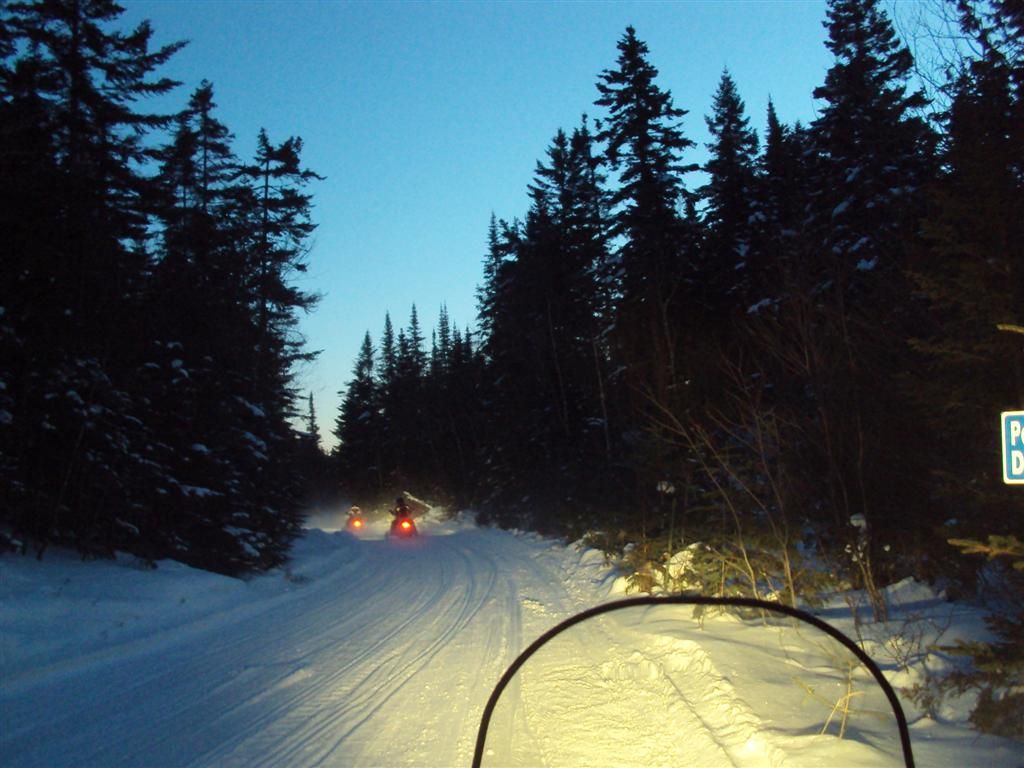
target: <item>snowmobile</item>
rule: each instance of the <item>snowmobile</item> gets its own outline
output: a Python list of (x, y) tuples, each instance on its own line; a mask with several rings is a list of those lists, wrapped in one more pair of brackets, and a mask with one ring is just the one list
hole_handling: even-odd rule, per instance
[(355, 533), (362, 531), (365, 528), (366, 522), (365, 518), (358, 507), (352, 507), (348, 515), (346, 522), (346, 530)]
[(743, 598), (678, 595), (633, 597), (602, 604), (562, 621), (531, 643), (502, 675), (486, 703), (479, 725), (472, 766), (597, 764), (734, 766), (801, 765), (914, 765), (907, 719), (894, 690), (878, 666), (853, 640), (817, 616), (774, 602)]
[(389, 531), (389, 536), (396, 538), (411, 538), (419, 535), (418, 529), (412, 516), (408, 514), (397, 514), (392, 522)]

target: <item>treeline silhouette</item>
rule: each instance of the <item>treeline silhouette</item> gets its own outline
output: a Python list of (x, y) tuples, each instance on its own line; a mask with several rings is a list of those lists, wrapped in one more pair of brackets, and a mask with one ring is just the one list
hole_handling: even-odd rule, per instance
[(997, 640), (956, 645), (974, 664), (934, 675), (909, 692), (926, 711), (934, 711), (945, 692), (979, 692), (970, 720), (983, 731), (1024, 736), (1024, 542), (1019, 489), (1001, 483), (999, 413), (1024, 406), (1024, 9), (1016, 0), (947, 3), (961, 30), (960, 45), (947, 49), (945, 71), (925, 73), (941, 109), (914, 87), (914, 60), (877, 0), (830, 0), (826, 22), (833, 63), (814, 95), (821, 109), (810, 125), (785, 125), (770, 104), (761, 141), (729, 72), (723, 72), (706, 119), (711, 138), (703, 166), (689, 161), (695, 145), (680, 127), (684, 111), (661, 86), (647, 47), (629, 27), (618, 43), (618, 58), (597, 80), (598, 118), (556, 133), (535, 173), (525, 218), (490, 221), (476, 333), (452, 334), (443, 311), (427, 355), (415, 310), (396, 340), (389, 317), (378, 349), (368, 333), (338, 415), (334, 464), (346, 488), (358, 499), (409, 488), (476, 509), (479, 520), (586, 540), (627, 565), (632, 588), (775, 598), (796, 606), (837, 588), (868, 605), (877, 621), (888, 617), (885, 586), (907, 576), (944, 584), (952, 593), (996, 588), (1002, 597), (989, 623)]
[(679, 546), (702, 541), (708, 584), (796, 595), (818, 575), (798, 566), (808, 551), (870, 593), (877, 611), (885, 611), (877, 586), (905, 575), (971, 574), (974, 567), (953, 557), (947, 538), (1020, 530), (1019, 499), (1000, 482), (998, 412), (1024, 406), (1024, 362), (1020, 334), (1002, 329), (1024, 320), (1024, 184), (1021, 93), (1021, 15), (1017, 4), (996, 1), (987, 13), (965, 2), (956, 9), (966, 45), (940, 83), (947, 109), (937, 110), (913, 84), (913, 58), (877, 1), (832, 0), (826, 20), (834, 62), (814, 94), (821, 111), (810, 125), (786, 125), (769, 104), (762, 140), (728, 71), (723, 72), (706, 119), (711, 138), (705, 164), (690, 162), (695, 143), (682, 130), (684, 111), (661, 86), (648, 48), (632, 27), (618, 41), (616, 61), (598, 76), (594, 105), (601, 111), (570, 131), (557, 131), (529, 186), (530, 206), (522, 219), (490, 221), (476, 330), (454, 334), (443, 309), (428, 349), (415, 311), (397, 337), (388, 316), (378, 346), (368, 331), (334, 427), (340, 444), (333, 456), (343, 484), (358, 498), (409, 488), (476, 509), (485, 521), (576, 537), (585, 534), (611, 552), (628, 551), (636, 562), (656, 565)]

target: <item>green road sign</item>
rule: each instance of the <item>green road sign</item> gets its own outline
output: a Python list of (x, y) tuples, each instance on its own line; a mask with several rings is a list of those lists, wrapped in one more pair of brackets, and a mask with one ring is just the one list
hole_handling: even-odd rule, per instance
[(1024, 484), (1024, 411), (1011, 411), (1001, 413), (1002, 425), (1002, 442), (1003, 476), (1004, 483), (1011, 484)]

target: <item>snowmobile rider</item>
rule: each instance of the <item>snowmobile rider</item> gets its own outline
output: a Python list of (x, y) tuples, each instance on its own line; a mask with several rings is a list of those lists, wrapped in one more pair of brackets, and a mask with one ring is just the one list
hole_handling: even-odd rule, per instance
[(410, 509), (407, 502), (404, 497), (398, 497), (396, 500), (396, 505), (392, 513), (395, 519), (399, 519), (405, 517), (410, 517), (411, 515)]

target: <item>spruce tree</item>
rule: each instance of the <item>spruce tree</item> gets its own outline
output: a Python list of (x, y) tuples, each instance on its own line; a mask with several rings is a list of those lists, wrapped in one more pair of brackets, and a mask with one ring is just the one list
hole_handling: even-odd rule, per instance
[(820, 352), (817, 377), (830, 381), (829, 387), (814, 387), (811, 399), (820, 416), (813, 428), (820, 437), (819, 469), (829, 480), (829, 531), (837, 548), (846, 546), (855, 534), (848, 521), (856, 514), (867, 520), (869, 554), (852, 566), (856, 572), (868, 561), (876, 565), (876, 574), (861, 574), (866, 578), (896, 578), (907, 563), (919, 571), (933, 511), (926, 502), (923, 468), (912, 463), (922, 458), (911, 449), (917, 416), (912, 403), (898, 385), (902, 371), (915, 362), (906, 342), (906, 331), (919, 322), (920, 309), (903, 273), (915, 241), (924, 185), (930, 180), (933, 136), (917, 112), (926, 104), (922, 95), (907, 86), (913, 61), (877, 0), (831, 0), (828, 13), (828, 47), (835, 57), (824, 84), (813, 93), (825, 102), (812, 128), (817, 151), (812, 214), (815, 241), (819, 246), (810, 287), (818, 320), (809, 343)]
[[(176, 556), (207, 567), (232, 571), (275, 562), (281, 543), (276, 534), (265, 538), (254, 510), (272, 507), (249, 473), (253, 460), (276, 455), (278, 465), (287, 463), (293, 449), (308, 467), (312, 453), (288, 437), (274, 449), (260, 423), (268, 411), (246, 386), (252, 365), (253, 314), (247, 297), (248, 255), (238, 222), (238, 202), (251, 194), (232, 149), (232, 135), (216, 116), (213, 87), (205, 80), (193, 93), (185, 110), (177, 117), (169, 144), (160, 152), (163, 226), (160, 258), (153, 272), (153, 291), (159, 297), (154, 314), (151, 386), (154, 418), (170, 451), (171, 480), (161, 499), (165, 528), (175, 532)], [(276, 521), (270, 521), (268, 533), (280, 530)]]
[(908, 89), (913, 62), (909, 50), (900, 42), (878, 0), (831, 0), (828, 11), (828, 48), (836, 58), (823, 83), (813, 94), (824, 102), (820, 115), (812, 125), (820, 156), (818, 224), (826, 251), (836, 260), (842, 273), (880, 271), (892, 277), (905, 263), (905, 244), (914, 231), (914, 216), (919, 210), (919, 189), (928, 181), (933, 139), (923, 118), (917, 114), (927, 104), (921, 92)]
[(295, 365), (314, 359), (317, 353), (304, 351), (301, 337), (295, 333), (299, 312), (311, 311), (318, 298), (293, 286), (293, 274), (305, 272), (309, 238), (316, 226), (310, 221), (311, 199), (306, 186), (321, 177), (301, 165), (302, 141), (294, 136), (275, 146), (264, 131), (259, 132), (254, 161), (241, 167), (225, 210), (232, 241), (233, 263), (241, 266), (240, 306), (247, 311), (247, 321), (234, 337), (236, 354), (221, 375), (230, 396), (222, 405), (230, 415), (230, 425), (220, 438), (230, 455), (231, 478), (227, 506), (234, 520), (231, 532), (258, 567), (279, 562), (301, 522), (299, 473), (295, 472), (296, 448), (291, 419), (297, 415), (293, 382)]
[(151, 156), (146, 135), (169, 122), (169, 117), (135, 110), (139, 100), (169, 91), (176, 83), (153, 75), (182, 45), (150, 50), (151, 29), (145, 22), (127, 33), (111, 30), (122, 10), (113, 2), (6, 2), (0, 10), (4, 54), (0, 162), (3, 205), (0, 221), (5, 233), (0, 300), (5, 325), (3, 343), (10, 417), (0, 435), (0, 449), (6, 473), (4, 516), (20, 535), (33, 538), (41, 547), (54, 540), (72, 542), (84, 550), (107, 553), (116, 546), (150, 555), (157, 532), (149, 511), (164, 472), (157, 439), (146, 420), (147, 400), (141, 385), (146, 361), (146, 280), (151, 263), (143, 246), (155, 189), (139, 169)]
[(679, 122), (686, 112), (675, 107), (670, 93), (656, 85), (657, 71), (648, 59), (648, 49), (630, 26), (619, 42), (617, 68), (605, 71), (599, 76), (597, 105), (608, 110), (596, 139), (605, 143), (605, 160), (614, 173), (610, 203), (611, 235), (616, 246), (608, 263), (607, 283), (617, 297), (611, 356), (623, 373), (619, 383), (629, 400), (627, 423), (632, 425), (630, 463), (634, 471), (638, 497), (630, 504), (643, 528), (648, 505), (656, 503), (654, 489), (673, 450), (666, 435), (656, 425), (657, 410), (685, 411), (703, 396), (686, 382), (700, 382), (698, 372), (708, 366), (708, 336), (703, 332), (702, 318), (709, 310), (700, 282), (700, 259), (692, 196), (685, 188), (683, 176), (697, 166), (682, 164), (682, 154), (694, 144), (683, 133)]
[(607, 301), (601, 279), (607, 260), (607, 224), (598, 158), (593, 151), (593, 140), (586, 120), (571, 136), (559, 130), (548, 148), (546, 162), (539, 162), (529, 192), (532, 203), (523, 223), (490, 222), (486, 302), (481, 308), (481, 325), (487, 328), (488, 373), (485, 400), (500, 427), (486, 440), (490, 501), (502, 509), (503, 523), (541, 525), (555, 530), (568, 523), (561, 512), (579, 513), (591, 498), (603, 495), (595, 486), (589, 464), (609, 460), (607, 410), (600, 396), (608, 363), (606, 346), (602, 337)]
[(376, 361), (375, 352), (369, 332), (366, 332), (353, 372), (353, 376), (346, 390), (340, 393), (342, 400), (335, 426), (334, 433), (338, 441), (337, 455), (338, 469), (343, 487), (353, 493), (382, 491), (384, 487), (384, 467), (382, 463), (383, 432), (379, 386), (375, 374)]
[(689, 305), (699, 293), (696, 283), (698, 263), (692, 234), (681, 212), (689, 196), (682, 177), (696, 166), (681, 164), (681, 153), (695, 145), (681, 132), (680, 121), (687, 111), (674, 107), (671, 94), (656, 85), (657, 69), (648, 61), (648, 49), (630, 26), (618, 44), (619, 55), (616, 69), (603, 71), (596, 86), (601, 96), (595, 103), (608, 111), (596, 139), (605, 143), (605, 159), (618, 181), (610, 197), (611, 236), (620, 242), (609, 262), (619, 299), (616, 303), (616, 338), (619, 361), (627, 366), (630, 390), (647, 391), (657, 398), (684, 378), (681, 356), (682, 336), (691, 325), (684, 316), (695, 308)]
[(382, 472), (385, 484), (394, 491), (407, 489), (410, 484), (425, 481), (423, 468), (428, 464), (428, 437), (424, 432), (424, 388), (427, 372), (427, 356), (415, 306), (412, 307), (409, 328), (400, 330), (395, 337), (389, 313), (386, 316), (381, 348), (381, 365), (377, 376), (383, 424), (382, 431)]
[(798, 123), (792, 127), (784, 125), (779, 119), (773, 103), (769, 101), (763, 152), (757, 162), (752, 235), (754, 242), (750, 263), (750, 289), (748, 312), (754, 314), (771, 310), (788, 290), (806, 291), (811, 287), (796, 283), (798, 270), (802, 267), (800, 255), (809, 253), (806, 209), (810, 194), (807, 186), (810, 175), (811, 140), (806, 129)]
[(1014, 81), (1014, 67), (1024, 60), (1024, 37), (1018, 29), (1015, 52), (1012, 33), (1005, 38), (995, 17), (991, 22), (976, 18), (973, 11), (964, 15), (965, 29), (977, 38), (982, 55), (969, 63), (951, 86), (952, 103), (946, 118), (946, 139), (943, 145), (943, 174), (929, 189), (930, 212), (923, 220), (925, 242), (911, 271), (918, 287), (930, 303), (931, 321), (912, 341), (928, 362), (913, 382), (913, 390), (928, 402), (942, 402), (943, 442), (936, 454), (936, 482), (941, 500), (965, 529), (957, 535), (979, 536), (1019, 532), (1014, 489), (1005, 488), (992, 461), (991, 424), (994, 413), (1024, 407), (1024, 357), (1020, 353), (1020, 335), (1003, 329), (1024, 324), (1024, 130), (1021, 126), (1022, 92)]
[[(994, 641), (957, 643), (957, 653), (971, 657), (974, 666), (954, 668), (936, 676), (939, 689), (976, 690), (978, 694), (970, 720), (980, 730), (1018, 739), (1024, 732), (1024, 583), (1011, 567), (1021, 570), (1019, 554), (1024, 531), (1020, 515), (1020, 488), (1002, 483), (995, 437), (999, 411), (1024, 409), (1024, 355), (1019, 328), (1024, 325), (1024, 48), (1024, 11), (1017, 2), (996, 2), (986, 6), (959, 2), (963, 29), (976, 44), (980, 55), (967, 61), (950, 87), (951, 105), (945, 116), (946, 137), (942, 147), (942, 174), (929, 190), (929, 210), (923, 224), (925, 242), (912, 266), (916, 287), (928, 298), (932, 321), (912, 341), (926, 362), (911, 380), (914, 392), (927, 406), (925, 428), (943, 436), (932, 452), (933, 501), (948, 520), (932, 558), (937, 570), (971, 588), (982, 571), (987, 585), (995, 574), (1001, 579), (1005, 598), (993, 603), (987, 619)], [(969, 554), (988, 554), (985, 565), (973, 558), (950, 560), (951, 544)]]
[(681, 165), (680, 154), (695, 145), (680, 131), (679, 122), (687, 112), (675, 107), (670, 93), (659, 88), (655, 81), (659, 72), (648, 60), (649, 48), (637, 38), (634, 27), (628, 27), (618, 44), (619, 55), (616, 69), (602, 71), (597, 87), (601, 97), (594, 102), (608, 111), (596, 140), (605, 143), (605, 158), (610, 168), (618, 173), (618, 188), (610, 195), (613, 208), (611, 235), (626, 239), (618, 254), (621, 273), (622, 306), (631, 311), (657, 312), (656, 307), (685, 276), (682, 229), (679, 211), (686, 195), (681, 175), (695, 167)]
[(705, 119), (713, 141), (707, 145), (711, 155), (704, 167), (709, 182), (698, 190), (704, 201), (704, 272), (702, 284), (717, 305), (718, 312), (746, 309), (751, 294), (750, 265), (754, 245), (752, 229), (755, 198), (755, 159), (758, 147), (757, 135), (750, 127), (743, 102), (728, 71), (724, 71), (713, 100), (713, 113)]
[(306, 272), (306, 242), (316, 227), (311, 220), (311, 195), (304, 191), (309, 183), (323, 178), (301, 165), (302, 139), (292, 136), (277, 146), (272, 143), (264, 129), (258, 135), (255, 160), (241, 170), (250, 185), (240, 207), (242, 235), (248, 237), (247, 250), (248, 299), (255, 314), (256, 347), (257, 353), (251, 379), (258, 388), (269, 376), (269, 386), (274, 387), (281, 371), (274, 370), (280, 360), (289, 365), (305, 357), (297, 349), (289, 334), (297, 322), (296, 312), (309, 312), (318, 300), (316, 296), (299, 290), (288, 282), (292, 274)]

